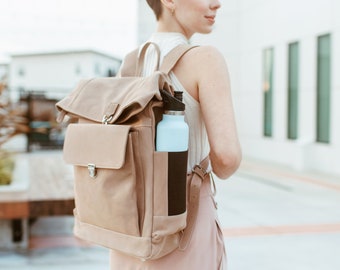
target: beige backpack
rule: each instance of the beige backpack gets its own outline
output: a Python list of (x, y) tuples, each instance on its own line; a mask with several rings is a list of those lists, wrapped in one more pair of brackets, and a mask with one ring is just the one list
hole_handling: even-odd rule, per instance
[[(177, 183), (175, 194), (169, 194), (168, 171), (168, 163), (171, 158), (170, 153), (155, 151), (155, 128), (163, 113), (163, 105), (159, 88), (174, 93), (168, 75), (183, 54), (192, 48), (188, 45), (178, 46), (165, 57), (160, 70), (147, 77), (140, 77), (146, 49), (151, 44), (147, 43), (142, 49), (138, 57), (138, 50), (126, 56), (120, 77), (91, 79), (81, 81), (71, 94), (56, 104), (60, 112), (59, 121), (66, 115), (78, 119), (78, 123), (70, 124), (67, 129), (64, 145), (64, 162), (74, 165), (75, 191), (75, 221), (74, 234), (80, 238), (124, 253), (145, 260), (160, 258), (178, 248), (185, 249), (190, 238), (195, 220), (198, 204), (199, 187), (206, 174), (204, 169), (208, 164), (207, 160), (194, 169), (195, 173), (189, 176), (191, 180), (190, 205), (186, 207), (187, 182)], [(186, 178), (187, 162), (187, 152), (178, 162), (178, 177)], [(170, 210), (169, 204), (175, 205)]]

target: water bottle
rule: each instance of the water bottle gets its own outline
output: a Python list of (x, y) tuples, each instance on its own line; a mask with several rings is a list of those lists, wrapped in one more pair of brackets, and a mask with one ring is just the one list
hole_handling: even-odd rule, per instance
[(188, 150), (189, 128), (184, 119), (184, 115), (185, 105), (182, 101), (182, 92), (175, 92), (174, 97), (168, 91), (161, 90), (161, 93), (164, 105), (164, 110), (163, 119), (158, 124), (156, 130), (156, 151), (167, 152), (168, 170), (167, 169), (168, 179), (168, 215), (170, 216), (182, 214), (186, 211), (186, 182), (187, 172)]
[(185, 105), (182, 101), (182, 92), (175, 92), (175, 95), (173, 97), (168, 91), (161, 90), (161, 93), (164, 104), (164, 110), (163, 119), (158, 123), (156, 131), (156, 151), (177, 152), (188, 151), (189, 128), (187, 124), (184, 119), (184, 115)]

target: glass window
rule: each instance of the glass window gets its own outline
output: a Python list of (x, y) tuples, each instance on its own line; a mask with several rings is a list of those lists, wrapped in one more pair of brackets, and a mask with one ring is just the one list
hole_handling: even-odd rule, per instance
[(273, 101), (272, 103), (273, 95), (273, 58), (274, 50), (273, 48), (269, 48), (264, 50), (263, 55), (263, 82), (264, 104), (264, 115), (263, 130), (264, 136), (272, 137), (272, 121)]
[(20, 69), (19, 67), (18, 74), (20, 77), (24, 77), (25, 75), (25, 69), (21, 67)]
[(289, 44), (288, 52), (288, 122), (287, 137), (290, 139), (297, 139), (298, 135), (298, 92), (299, 70), (299, 42)]
[(330, 102), (331, 80), (331, 34), (326, 34), (328, 35), (318, 36), (317, 53), (317, 134), (316, 138), (317, 142), (330, 143)]

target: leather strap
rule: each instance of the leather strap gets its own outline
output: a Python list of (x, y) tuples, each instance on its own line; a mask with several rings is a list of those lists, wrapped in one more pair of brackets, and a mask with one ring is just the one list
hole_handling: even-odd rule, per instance
[(183, 232), (182, 237), (180, 241), (179, 248), (181, 250), (185, 250), (190, 242), (194, 228), (196, 223), (199, 205), (200, 193), (200, 189), (203, 182), (205, 178), (209, 177), (209, 173), (207, 171), (209, 164), (209, 157), (206, 157), (200, 164), (195, 166), (192, 171), (191, 175), (191, 179), (189, 181), (189, 188), (188, 192), (189, 192), (188, 196), (189, 200), (187, 212), (187, 225)]
[(198, 46), (194, 46), (187, 44), (183, 44), (177, 46), (173, 49), (165, 56), (161, 66), (159, 70), (164, 73), (169, 74), (170, 72), (174, 67), (183, 55), (190, 50)]
[(142, 76), (143, 66), (144, 68), (144, 61), (147, 49), (148, 49), (151, 44), (154, 48), (155, 48), (157, 56), (157, 60), (155, 70), (156, 72), (159, 68), (160, 56), (160, 50), (157, 44), (150, 42), (148, 42), (144, 44), (139, 54), (137, 63), (137, 67), (135, 75), (138, 76)]
[[(144, 63), (144, 57), (147, 49), (152, 43), (157, 50), (158, 56), (160, 55), (158, 46), (154, 43), (148, 42), (142, 48), (140, 53), (138, 48), (136, 49), (125, 56), (120, 72), (122, 77), (136, 76), (140, 76)], [(196, 46), (185, 44), (176, 46), (174, 49), (173, 49), (165, 56), (162, 64), (159, 70), (164, 73), (169, 74), (181, 57), (188, 51)], [(158, 69), (159, 60), (158, 58), (158, 63), (156, 69)], [(141, 52), (144, 50), (144, 53)]]

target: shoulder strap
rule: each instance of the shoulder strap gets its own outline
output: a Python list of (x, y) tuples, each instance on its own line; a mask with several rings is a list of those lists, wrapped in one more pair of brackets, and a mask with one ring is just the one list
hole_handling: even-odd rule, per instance
[[(120, 72), (122, 77), (135, 76), (139, 74), (142, 66), (141, 62), (144, 63), (144, 58), (146, 50), (149, 45), (154, 43), (147, 43), (142, 50), (145, 49), (144, 53), (141, 52), (139, 56), (139, 47), (125, 56)], [(168, 53), (165, 57), (161, 66), (159, 70), (167, 74), (171, 71), (182, 56), (188, 51), (196, 46), (184, 44), (177, 46)], [(157, 46), (154, 47), (158, 48)]]
[(171, 70), (172, 70), (183, 55), (190, 50), (198, 46), (195, 46), (187, 44), (182, 44), (184, 45), (179, 45), (177, 46), (173, 49), (165, 56), (162, 64), (159, 70), (164, 73), (169, 74)]
[(182, 237), (179, 244), (179, 250), (185, 250), (189, 243), (191, 239), (192, 235), (196, 222), (198, 212), (200, 195), (200, 189), (203, 182), (206, 178), (210, 178), (210, 173), (207, 172), (210, 160), (208, 155), (204, 160), (201, 161), (199, 165), (197, 165), (193, 168), (192, 172), (189, 176), (189, 185), (188, 190), (189, 194), (188, 199), (189, 199), (187, 211), (187, 225), (183, 232)]

